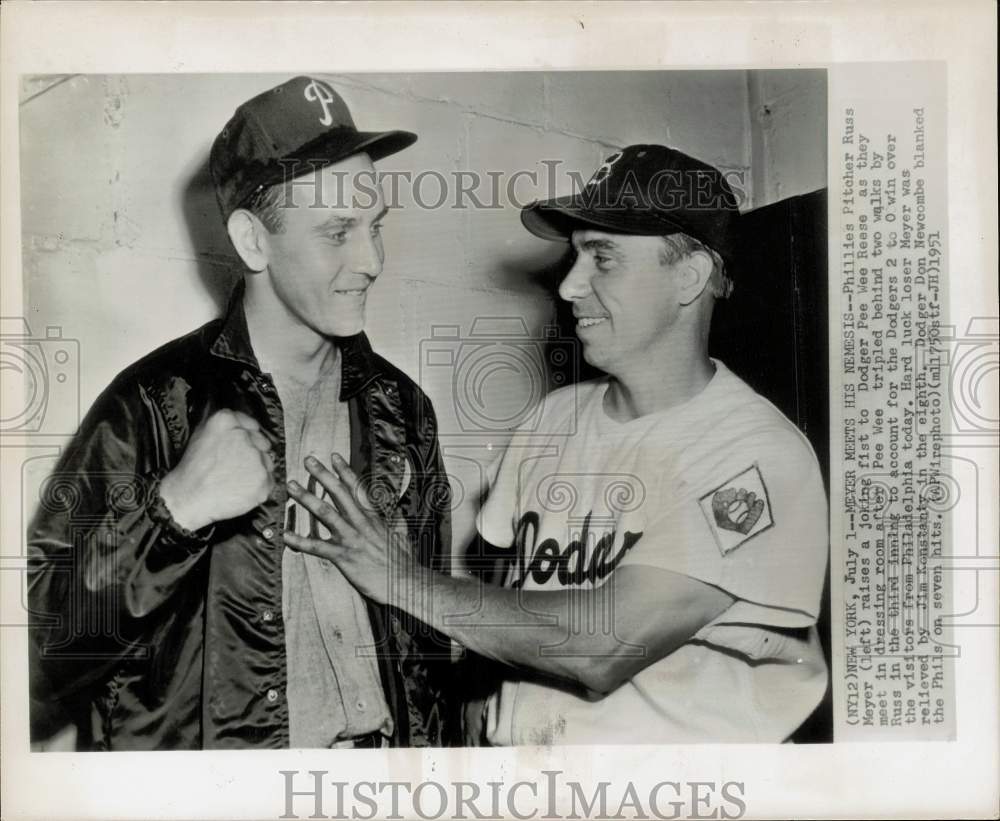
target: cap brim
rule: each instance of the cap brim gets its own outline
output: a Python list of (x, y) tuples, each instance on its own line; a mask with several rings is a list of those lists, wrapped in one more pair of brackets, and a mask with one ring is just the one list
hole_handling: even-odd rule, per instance
[(230, 208), (230, 212), (244, 204), (256, 189), (285, 181), (289, 172), (287, 162), (303, 163), (302, 173), (328, 166), (359, 153), (367, 153), (372, 161), (377, 161), (405, 149), (417, 141), (417, 135), (411, 132), (398, 130), (383, 132), (347, 132), (334, 130), (305, 145), (281, 161), (259, 169), (249, 180), (242, 194), (234, 199), (237, 204)]
[(305, 145), (288, 158), (307, 162), (314, 167), (324, 167), (359, 153), (367, 153), (374, 162), (401, 151), (416, 142), (418, 136), (412, 132), (397, 130), (382, 132), (355, 132), (346, 134), (342, 131), (334, 130)]
[(418, 137), (415, 133), (399, 130), (394, 130), (385, 132), (358, 132), (357, 136), (359, 140), (358, 144), (348, 153), (337, 159), (342, 159), (351, 154), (363, 152), (368, 154), (374, 162), (396, 153), (408, 147), (417, 141)]
[(526, 229), (540, 238), (555, 241), (568, 241), (575, 230), (596, 229), (616, 233), (644, 236), (656, 236), (678, 231), (688, 231), (689, 227), (681, 222), (672, 220), (659, 213), (645, 213), (641, 210), (624, 208), (595, 211), (586, 206), (582, 195), (576, 194), (533, 203), (521, 210), (521, 220)]

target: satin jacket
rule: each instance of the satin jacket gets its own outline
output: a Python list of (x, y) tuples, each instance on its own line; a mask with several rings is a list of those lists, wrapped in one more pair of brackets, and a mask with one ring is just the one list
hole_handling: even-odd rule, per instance
[[(283, 748), (289, 745), (281, 571), (286, 497), (282, 409), (272, 379), (261, 371), (252, 352), (239, 288), (225, 317), (161, 347), (121, 373), (99, 397), (40, 492), (40, 503), (28, 534), (28, 572), (32, 738), (37, 741), (68, 721), (76, 724), (79, 749)], [(337, 340), (342, 352), (342, 399), (348, 402), (351, 422), (351, 463), (382, 515), (405, 519), (412, 548), (422, 563), (448, 572), (450, 490), (438, 447), (435, 418), (429, 400), (408, 377), (372, 351), (365, 334)], [(254, 416), (273, 445), (275, 488), (267, 501), (246, 514), (192, 534), (173, 522), (157, 491), (160, 478), (177, 463), (199, 422), (223, 407)], [(443, 746), (455, 741), (457, 706), (447, 691), (451, 666), (448, 640), (398, 610), (368, 602), (384, 693), (394, 719), (393, 746)]]

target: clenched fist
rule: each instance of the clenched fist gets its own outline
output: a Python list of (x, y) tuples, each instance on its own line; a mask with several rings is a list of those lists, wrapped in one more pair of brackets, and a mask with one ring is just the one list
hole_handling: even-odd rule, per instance
[(161, 481), (160, 494), (175, 521), (187, 530), (197, 530), (210, 524), (242, 515), (267, 499), (273, 487), (273, 461), (270, 451), (270, 442), (263, 434), (258, 423), (246, 414), (229, 410), (220, 410), (208, 418), (195, 430), (179, 463)]

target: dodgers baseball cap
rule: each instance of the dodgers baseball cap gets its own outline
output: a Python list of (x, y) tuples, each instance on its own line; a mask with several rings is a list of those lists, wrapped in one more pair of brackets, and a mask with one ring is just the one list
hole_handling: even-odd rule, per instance
[(652, 144), (630, 145), (609, 156), (580, 191), (574, 194), (532, 203), (521, 211), (522, 224), (534, 234), (545, 239), (567, 241), (574, 230), (590, 228), (614, 233), (655, 236), (682, 232), (712, 248), (728, 263), (732, 260), (739, 211), (736, 198), (723, 173), (710, 165), (670, 147)]
[(243, 206), (258, 191), (290, 178), (334, 163), (363, 151), (375, 161), (404, 149), (417, 140), (417, 135), (407, 131), (364, 132), (358, 130), (343, 98), (324, 80), (307, 76), (298, 76), (243, 103), (216, 138), (211, 149), (209, 166), (220, 208), (225, 219), (236, 209)]

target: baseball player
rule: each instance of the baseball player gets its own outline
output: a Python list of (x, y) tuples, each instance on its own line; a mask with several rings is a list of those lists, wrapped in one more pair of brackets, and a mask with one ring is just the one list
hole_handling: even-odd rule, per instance
[[(707, 353), (714, 301), (728, 297), (737, 204), (721, 172), (676, 150), (658, 145), (633, 145), (609, 157), (581, 192), (531, 205), (521, 213), (525, 226), (539, 237), (571, 243), (577, 260), (559, 287), (559, 297), (571, 304), (584, 358), (607, 376), (556, 391), (544, 399), (541, 442), (529, 432), (514, 437), (499, 463), (477, 523), (481, 540), (509, 557), (505, 578), (496, 586), (434, 575), (397, 548), (388, 548), (383, 525), (367, 511), (356, 477), (342, 458), (306, 467), (335, 500), (325, 504), (297, 484), (289, 492), (331, 528), (327, 541), (286, 534), (288, 545), (334, 561), (362, 592), (405, 609), (477, 653), (504, 664), (504, 679), (486, 704), (480, 741), (494, 745), (785, 741), (810, 714), (825, 693), (827, 673), (816, 629), (827, 554), (827, 505), (817, 461), (806, 439), (775, 407)], [(386, 587), (389, 572), (402, 581)]]
[(212, 144), (210, 167), (225, 226), (246, 270), (223, 317), (151, 353), (119, 375), (94, 404), (45, 489), (29, 534), (33, 740), (42, 741), (63, 721), (76, 726), (79, 749), (142, 750), (148, 749), (425, 746), (446, 743), (448, 706), (434, 636), (410, 634), (397, 612), (364, 598), (331, 563), (284, 548), (282, 531), (323, 535), (320, 525), (287, 498), (286, 479), (310, 480), (302, 460), (336, 449), (348, 455), (356, 472), (383, 491), (378, 512), (397, 521), (397, 534), (434, 567), (447, 568), (447, 505), (430, 503), (446, 485), (430, 402), (411, 380), (372, 351), (364, 332), (366, 296), (383, 269), (382, 225), (387, 213), (372, 163), (415, 142), (412, 132), (359, 132), (343, 99), (322, 79), (298, 76), (241, 104)]

